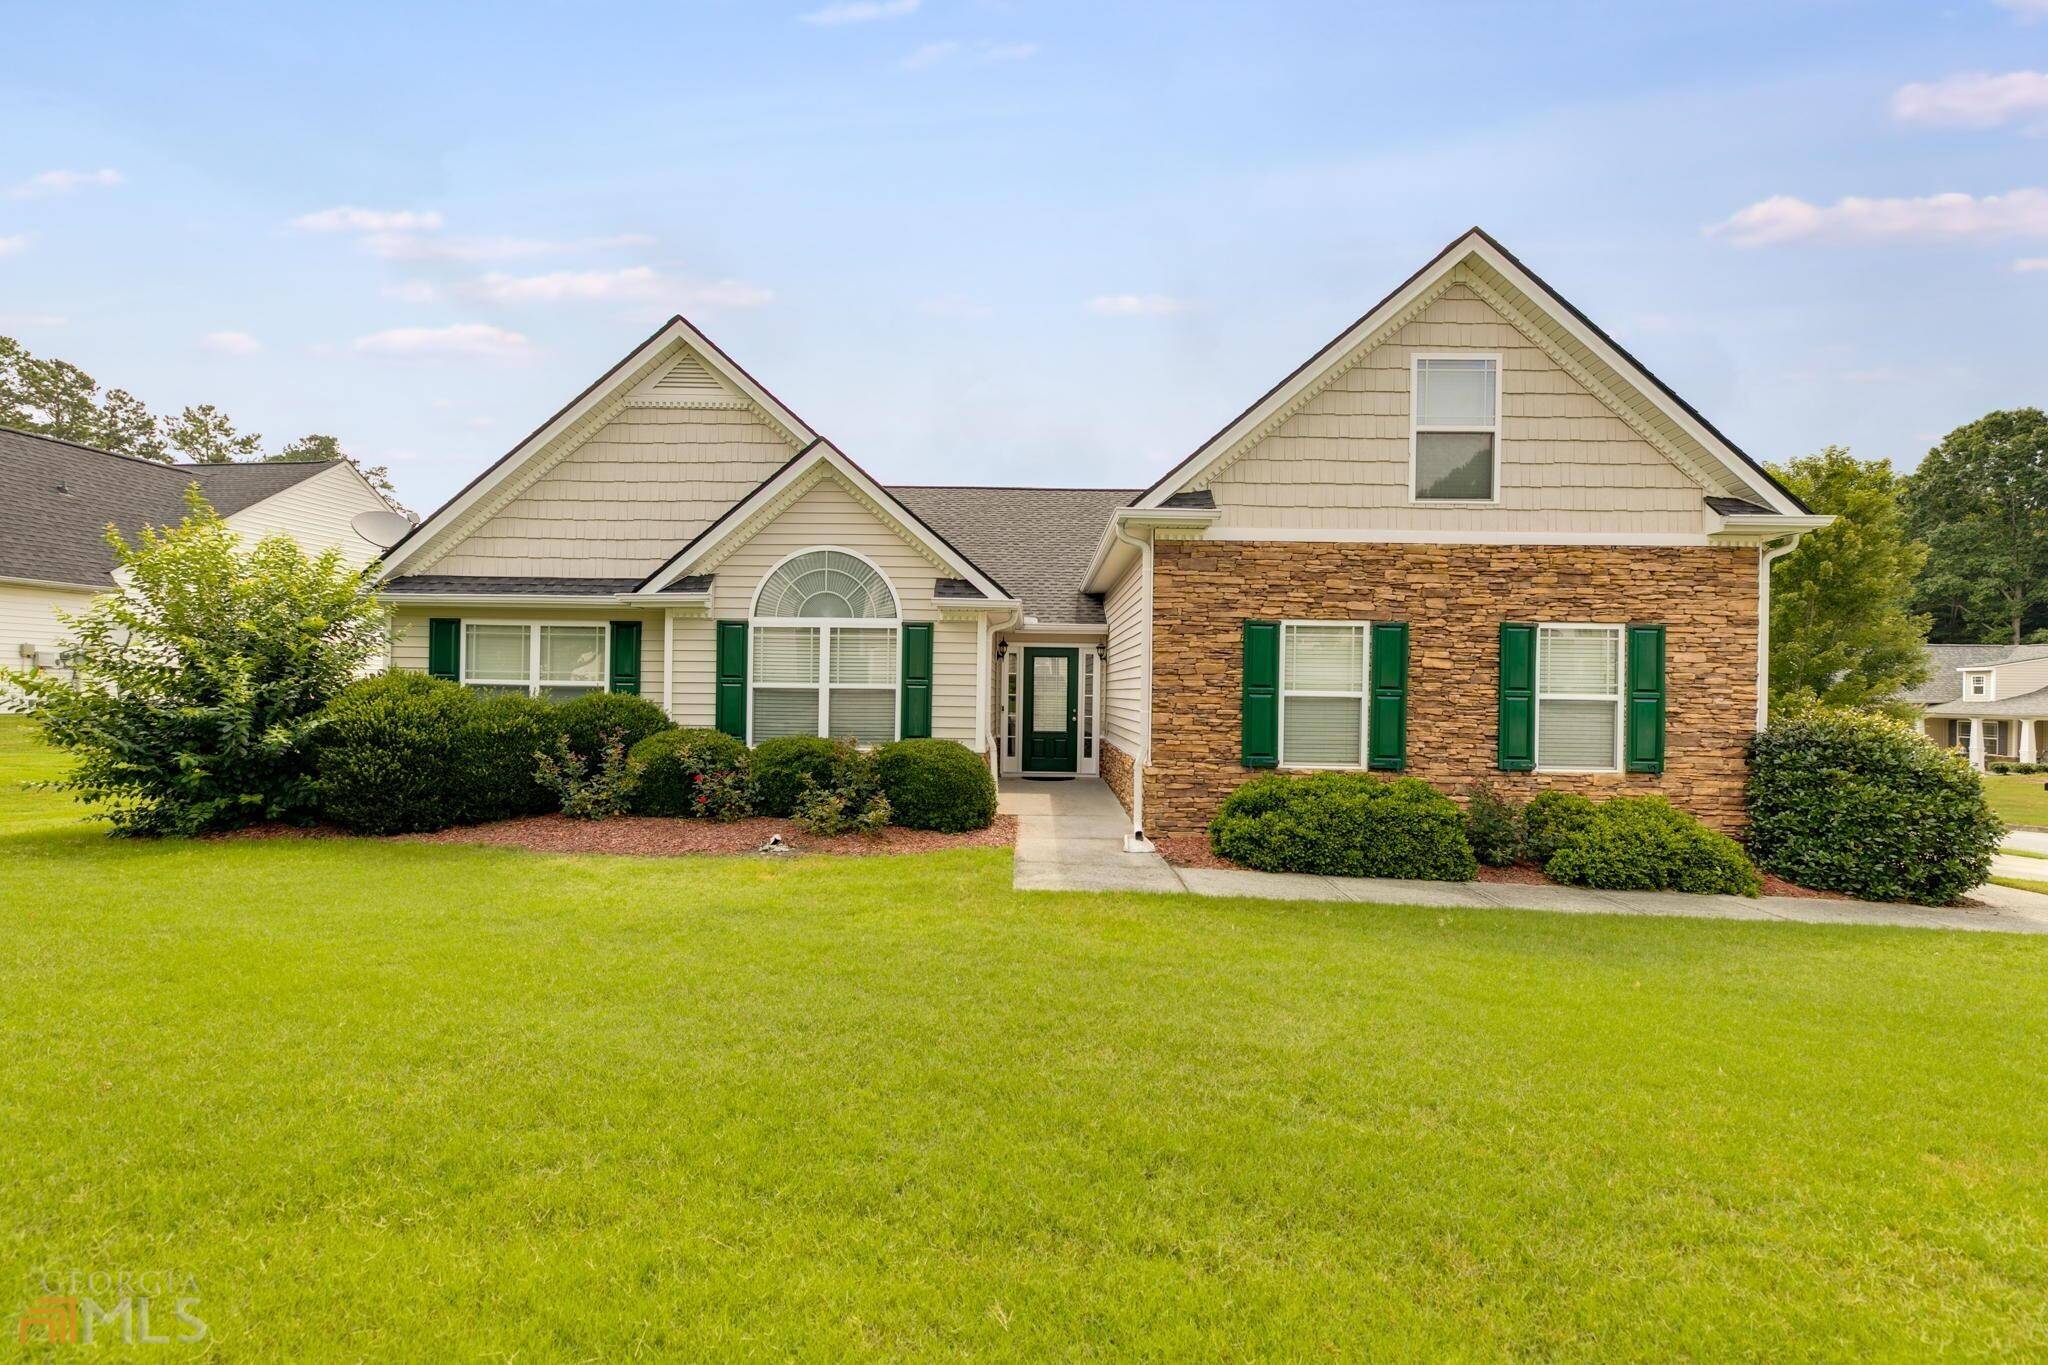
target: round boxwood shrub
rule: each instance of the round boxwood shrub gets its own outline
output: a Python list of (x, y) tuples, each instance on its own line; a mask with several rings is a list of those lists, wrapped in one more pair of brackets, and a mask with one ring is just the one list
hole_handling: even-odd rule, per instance
[(1529, 801), (1522, 814), (1525, 856), (1540, 865), (1545, 864), (1570, 837), (1589, 823), (1595, 811), (1595, 803), (1581, 794), (1547, 789), (1539, 793)]
[(312, 748), (314, 801), (320, 817), (350, 830), (371, 835), (437, 830), (458, 822), (457, 807), (449, 788), (456, 757), (473, 712), (475, 699), (456, 684), (409, 672), (394, 672), (353, 682), (322, 709)]
[(1982, 781), (1963, 755), (1938, 747), (1908, 726), (1879, 715), (1813, 707), (1778, 716), (1751, 743), (1747, 804), (1750, 850), (1764, 869), (1802, 885), (1872, 899), (1947, 905), (1986, 879), (2004, 828), (1985, 802)]
[(755, 747), (752, 758), (756, 809), (763, 815), (786, 818), (794, 813), (797, 803), (811, 784), (829, 791), (847, 789), (861, 785), (866, 777), (866, 760), (853, 745), (813, 736), (786, 736), (765, 741)]
[(460, 732), (447, 781), (450, 823), (467, 824), (552, 812), (560, 806), (556, 797), (537, 777), (539, 753), (555, 753), (563, 731), (558, 722), (564, 708), (520, 694), (486, 694), (470, 692), (468, 713)]
[(1320, 773), (1300, 778), (1269, 774), (1242, 785), (1225, 799), (1210, 826), (1211, 847), (1221, 856), (1256, 870), (1364, 877), (1470, 880), (1477, 870), (1461, 810), (1447, 797), (1416, 778), (1384, 780), (1360, 773)]
[(556, 722), (572, 751), (589, 761), (595, 762), (601, 754), (605, 738), (612, 732), (618, 732), (623, 747), (629, 751), (642, 740), (671, 728), (671, 723), (658, 705), (636, 695), (604, 692), (591, 692), (555, 707)]
[(1584, 824), (1570, 833), (1544, 864), (1544, 873), (1557, 882), (1612, 890), (1667, 890), (1703, 894), (1759, 895), (1763, 887), (1757, 871), (1736, 841), (1671, 806), (1662, 796), (1616, 797), (1598, 804)]
[(892, 823), (914, 829), (959, 833), (989, 827), (996, 812), (998, 791), (986, 763), (959, 743), (949, 740), (921, 738), (901, 741), (880, 747), (873, 756), (876, 779), (893, 812)]
[(700, 728), (674, 728), (649, 736), (633, 746), (630, 757), (638, 775), (633, 807), (635, 814), (674, 817), (740, 814), (744, 811), (698, 811), (695, 799), (702, 779), (718, 774), (733, 774), (744, 784), (750, 777), (750, 753), (742, 741), (717, 730)]

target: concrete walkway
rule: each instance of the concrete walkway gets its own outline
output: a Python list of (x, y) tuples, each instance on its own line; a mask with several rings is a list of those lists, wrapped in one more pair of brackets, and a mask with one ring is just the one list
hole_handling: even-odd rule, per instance
[[(1185, 892), (1204, 896), (1352, 902), (1432, 907), (1511, 908), (1573, 913), (1626, 914), (1919, 927), (2048, 934), (2048, 897), (1988, 884), (1972, 894), (1983, 908), (1961, 909), (1786, 897), (1699, 896), (1676, 893), (1612, 892), (1557, 886), (1350, 878), (1172, 867), (1156, 854), (1127, 854), (1121, 845), (1129, 820), (1113, 793), (1096, 778), (1079, 778), (1064, 782), (1030, 782), (1011, 776), (1002, 780), (998, 809), (1020, 818), (1012, 885), (1020, 890)], [(2027, 864), (2029, 860), (2001, 856), (1999, 864)]]

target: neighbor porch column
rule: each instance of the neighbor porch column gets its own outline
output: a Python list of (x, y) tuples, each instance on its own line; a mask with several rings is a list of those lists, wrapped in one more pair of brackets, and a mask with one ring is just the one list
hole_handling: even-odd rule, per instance
[(1985, 732), (1983, 718), (1971, 717), (1969, 721), (1970, 729), (1969, 750), (1969, 761), (1972, 767), (1981, 772), (1985, 767)]
[(2024, 763), (2032, 763), (2036, 761), (2037, 750), (2036, 727), (2038, 722), (2030, 718), (2019, 722), (2020, 728), (2017, 758)]

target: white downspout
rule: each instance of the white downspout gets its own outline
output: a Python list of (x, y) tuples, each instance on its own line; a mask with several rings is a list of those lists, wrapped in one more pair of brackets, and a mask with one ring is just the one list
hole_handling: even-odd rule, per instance
[(673, 685), (674, 663), (673, 645), (674, 635), (674, 608), (664, 607), (663, 612), (663, 689), (662, 708), (665, 715), (673, 722)]
[(1126, 852), (1153, 852), (1156, 848), (1144, 833), (1143, 777), (1149, 757), (1151, 726), (1153, 717), (1152, 700), (1152, 588), (1153, 546), (1149, 537), (1141, 540), (1128, 535), (1113, 513), (1111, 531), (1115, 540), (1139, 550), (1144, 598), (1144, 627), (1141, 652), (1141, 705), (1145, 728), (1142, 754), (1133, 756), (1130, 811), (1132, 826), (1124, 841)]
[(1760, 731), (1767, 727), (1769, 711), (1769, 674), (1771, 599), (1771, 570), (1775, 561), (1797, 548), (1797, 538), (1761, 547), (1760, 554), (1758, 655), (1758, 691), (1756, 705), (1755, 728)]

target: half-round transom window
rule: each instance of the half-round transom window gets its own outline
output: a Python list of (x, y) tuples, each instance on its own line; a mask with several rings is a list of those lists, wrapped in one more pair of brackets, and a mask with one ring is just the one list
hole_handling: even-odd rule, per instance
[(863, 560), (838, 550), (817, 550), (800, 553), (780, 566), (763, 582), (756, 599), (754, 616), (769, 618), (894, 619), (898, 613), (893, 593), (879, 572)]

